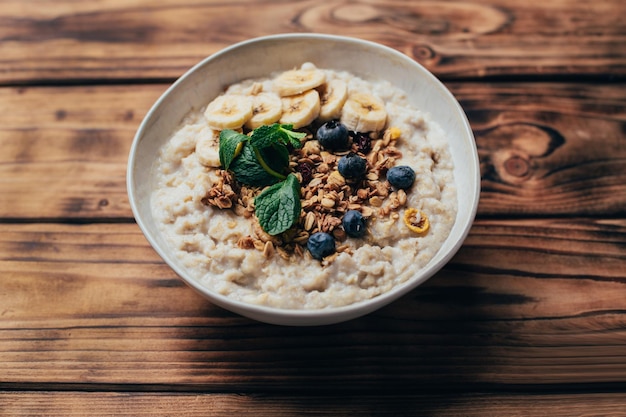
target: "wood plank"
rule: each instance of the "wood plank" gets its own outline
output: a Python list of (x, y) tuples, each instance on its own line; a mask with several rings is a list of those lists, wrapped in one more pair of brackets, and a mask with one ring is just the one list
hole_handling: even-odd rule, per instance
[[(487, 75), (561, 76), (565, 75), (625, 76), (626, 72), (626, 33), (621, 29), (626, 7), (621, 0), (602, 0), (591, 3), (572, 0), (559, 0), (547, 2), (520, 2), (516, 0), (474, 0), (470, 2), (417, 2), (373, 0), (359, 3), (304, 0), (290, 2), (271, 0), (225, 2), (210, 0), (181, 3), (176, 0), (153, 1), (147, 0), (106, 0), (95, 2), (77, 2), (69, 0), (4, 0), (0, 13), (0, 84), (110, 79), (175, 78), (203, 58), (233, 43), (258, 36), (290, 32), (334, 33), (376, 41), (393, 47), (413, 57), (439, 76), (449, 79), (457, 77), (481, 77)], [(250, 18), (250, 7), (254, 7), (254, 19)]]
[(589, 84), (497, 83), (486, 86), (467, 83), (452, 83), (451, 88), (468, 115), (475, 134), (481, 165), (482, 189), (480, 207), (480, 215), (591, 215), (622, 216), (626, 204), (626, 169), (626, 146), (626, 84)]
[(150, 390), (165, 386), (196, 390), (266, 391), (290, 385), (291, 389), (376, 391), (391, 382), (408, 390), (423, 389), (475, 390), (486, 387), (547, 386), (551, 384), (620, 384), (626, 379), (626, 313), (623, 306), (626, 295), (626, 220), (571, 219), (478, 220), (463, 248), (443, 270), (417, 290), (376, 313), (342, 324), (313, 328), (294, 328), (265, 325), (231, 314), (209, 303), (183, 284), (157, 257), (134, 224), (61, 225), (57, 224), (0, 224), (0, 274), (3, 278), (0, 307), (0, 385), (5, 389), (30, 387), (87, 386), (91, 388), (128, 384)]
[(123, 86), (16, 88), (0, 89), (0, 147), (4, 150), (0, 156), (0, 217), (40, 219), (59, 218), (107, 218), (132, 217), (126, 190), (126, 169), (128, 153), (137, 128), (152, 104), (166, 89), (166, 85), (143, 85), (130, 88)]
[[(474, 129), (481, 159), (483, 183), (479, 215), (534, 216), (551, 215), (620, 216), (626, 203), (626, 172), (623, 168), (626, 157), (626, 84), (516, 83), (475, 84), (448, 83), (466, 111)], [(125, 186), (126, 162), (133, 136), (142, 118), (167, 85), (152, 85), (0, 88), (0, 196), (0, 217), (27, 219), (72, 219), (131, 218)]]
[(622, 416), (626, 405), (626, 399), (622, 393), (533, 394), (461, 394), (457, 393), (429, 395), (422, 394), (404, 395), (360, 395), (320, 396), (316, 395), (296, 396), (217, 394), (189, 394), (81, 392), (0, 392), (0, 413), (16, 417), (29, 416), (107, 416), (111, 415), (146, 416), (180, 415), (182, 409), (186, 417), (225, 416), (231, 415), (264, 417), (313, 416), (351, 417), (356, 415), (449, 417), (520, 416), (551, 416), (556, 417), (587, 416)]

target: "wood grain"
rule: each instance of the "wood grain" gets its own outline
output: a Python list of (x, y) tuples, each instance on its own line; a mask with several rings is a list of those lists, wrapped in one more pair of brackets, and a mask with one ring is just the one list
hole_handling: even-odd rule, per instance
[(316, 416), (351, 417), (357, 415), (395, 416), (462, 417), (506, 416), (511, 417), (542, 416), (564, 417), (579, 416), (623, 416), (626, 402), (622, 393), (534, 394), (504, 394), (496, 393), (462, 394), (456, 393), (432, 395), (420, 394), (383, 396), (379, 395), (329, 396), (308, 395), (278, 396), (273, 395), (255, 396), (228, 394), (189, 394), (78, 392), (0, 392), (0, 412), (14, 417), (37, 416), (146, 416), (183, 415), (187, 417), (224, 416), (230, 415), (263, 417)]
[[(577, 1), (466, 0), (462, 1), (400, 0), (232, 0), (98, 0), (3, 0), (0, 9), (0, 416), (178, 415), (332, 416), (621, 416), (626, 408), (626, 142), (626, 3), (620, 0)], [(176, 77), (204, 58), (233, 43), (253, 37), (288, 32), (334, 33), (380, 42), (413, 57), (446, 82), (467, 113), (474, 131), (481, 161), (482, 189), (478, 218), (461, 250), (437, 275), (401, 299), (368, 316), (330, 327), (293, 328), (262, 324), (218, 308), (186, 286), (156, 254), (133, 221), (125, 186), (127, 156), (138, 125), (152, 104)]]
[(457, 2), (363, 0), (355, 2), (302, 0), (286, 2), (279, 0), (236, 1), (226, 2), (214, 0), (196, 1), (107, 0), (96, 2), (77, 2), (69, 0), (5, 0), (0, 11), (0, 84), (56, 82), (61, 81), (74, 83), (80, 80), (173, 79), (205, 57), (233, 43), (258, 36), (290, 32), (311, 32), (340, 34), (376, 41), (395, 48), (416, 59), (439, 76), (449, 79), (457, 77), (482, 77), (488, 75), (546, 76), (587, 75), (606, 77), (626, 75), (626, 34), (620, 30), (626, 7), (621, 0), (602, 0), (591, 3), (572, 0), (520, 3), (516, 0), (478, 0)]
[[(588, 215), (622, 216), (626, 205), (626, 146), (626, 84), (516, 83), (477, 84), (449, 83), (468, 115), (475, 133), (480, 155), (483, 181), (479, 215), (520, 216)], [(125, 185), (127, 157), (134, 134), (142, 118), (167, 85), (157, 85), (0, 88), (0, 174), (0, 217), (19, 219), (111, 219), (131, 217)]]
[(482, 185), (480, 213), (486, 215), (590, 215), (623, 216), (625, 206), (626, 162), (626, 84), (596, 84), (496, 83), (487, 85), (467, 83), (451, 83), (450, 87), (467, 113), (473, 128), (480, 157)]
[(626, 315), (623, 307), (626, 294), (626, 221), (563, 220), (478, 220), (463, 248), (446, 267), (419, 289), (374, 314), (342, 324), (315, 328), (294, 328), (265, 325), (231, 314), (209, 303), (182, 283), (157, 257), (134, 224), (97, 225), (0, 224), (0, 276), (4, 277), (0, 300), (0, 385), (47, 388), (62, 386), (100, 388), (123, 385), (152, 390), (165, 386), (171, 389), (254, 392), (289, 386), (291, 390), (328, 390), (384, 392), (387, 384), (397, 390), (434, 389), (461, 390), (556, 384), (621, 384), (626, 373)]
[(131, 217), (126, 188), (126, 165), (131, 143), (140, 122), (152, 104), (166, 89), (165, 85), (77, 87), (5, 88), (0, 90), (0, 145), (3, 151), (0, 156), (0, 192), (3, 197), (0, 201), (0, 217), (37, 219), (62, 218), (70, 219)]

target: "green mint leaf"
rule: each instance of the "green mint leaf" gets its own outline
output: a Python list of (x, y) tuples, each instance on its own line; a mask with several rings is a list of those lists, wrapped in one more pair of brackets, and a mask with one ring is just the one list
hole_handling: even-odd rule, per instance
[(296, 132), (292, 130), (293, 125), (281, 125), (281, 129), (283, 136), (286, 136), (288, 142), (295, 148), (300, 148), (302, 145), (301, 139), (303, 139), (306, 135), (306, 133), (300, 132)]
[(274, 184), (285, 177), (280, 178), (269, 173), (260, 163), (253, 147), (248, 143), (244, 142), (244, 145), (239, 156), (230, 164), (230, 169), (234, 174), (238, 182), (255, 187), (260, 187)]
[(260, 150), (261, 155), (270, 167), (279, 172), (283, 173), (288, 171), (290, 156), (289, 151), (286, 146), (279, 144), (274, 144), (272, 147)]
[(267, 188), (255, 198), (255, 213), (263, 230), (271, 235), (276, 235), (285, 231), (291, 227), (299, 218), (301, 211), (300, 188), (299, 182), (294, 174), (289, 174), (285, 180)]
[(273, 145), (273, 144), (281, 142), (281, 136), (276, 134), (276, 126), (280, 126), (277, 123), (272, 125), (267, 125), (261, 126), (255, 129), (250, 137), (250, 144), (258, 149), (263, 149)]
[(283, 125), (276, 123), (268, 126), (262, 126), (254, 130), (250, 136), (245, 135), (232, 130), (225, 130), (220, 133), (220, 145), (219, 152), (220, 162), (223, 168), (232, 171), (239, 182), (247, 185), (260, 187), (274, 184), (285, 179), (288, 171), (290, 158), (288, 146), (301, 147), (300, 139), (306, 136), (306, 134), (292, 131), (292, 125)]
[(300, 132), (294, 132), (292, 129), (292, 125), (283, 125), (276, 123), (275, 124), (262, 126), (255, 129), (252, 134), (250, 140), (251, 144), (258, 149), (263, 149), (278, 143), (285, 145), (291, 144), (293, 146), (297, 148), (301, 147), (300, 139), (305, 137), (307, 134)]
[[(266, 172), (267, 173), (281, 180), (285, 180), (286, 176), (277, 171), (268, 164), (266, 160), (267, 156), (262, 155), (261, 151), (255, 148), (253, 148), (257, 161)], [(282, 165), (278, 165), (278, 170), (282, 170), (280, 169), (284, 167)], [(269, 155), (271, 156), (271, 152)]]
[(219, 145), (219, 154), (220, 162), (224, 170), (225, 169), (229, 169), (231, 164), (241, 150), (240, 143), (247, 141), (250, 138), (247, 136), (232, 130), (224, 130), (220, 132)]

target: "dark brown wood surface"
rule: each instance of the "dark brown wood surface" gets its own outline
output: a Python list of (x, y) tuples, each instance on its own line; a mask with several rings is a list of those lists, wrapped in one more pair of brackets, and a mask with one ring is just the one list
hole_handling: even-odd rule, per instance
[[(0, 416), (213, 415), (298, 416), (302, 415), (521, 416), (626, 415), (626, 34), (624, 2), (478, 0), (442, 1), (361, 0), (357, 1), (136, 1), (4, 0), (0, 6)], [(480, 156), (482, 189), (477, 219), (462, 249), (440, 273), (404, 298), (366, 317), (333, 326), (292, 328), (257, 323), (216, 307), (185, 286), (152, 250), (132, 218), (125, 185), (127, 157), (135, 131), (151, 105), (176, 77), (201, 59), (230, 44), (252, 37), (293, 31), (343, 34), (381, 42), (408, 54), (439, 76), (456, 96), (470, 118)]]
[(623, 75), (626, 71), (626, 34), (623, 29), (623, 5), (621, 0), (580, 1), (562, 0), (520, 2), (515, 0), (430, 1), (384, 0), (339, 1), (295, 0), (241, 0), (227, 1), (151, 0), (82, 2), (67, 0), (4, 0), (0, 12), (0, 41), (1, 80), (6, 83), (24, 83), (64, 81), (75, 82), (98, 79), (128, 80), (176, 77), (201, 59), (228, 45), (251, 37), (290, 32), (312, 32), (341, 34), (376, 41), (393, 47), (417, 59), (435, 73), (448, 77), (480, 77), (491, 75), (567, 76), (585, 74), (604, 78)]

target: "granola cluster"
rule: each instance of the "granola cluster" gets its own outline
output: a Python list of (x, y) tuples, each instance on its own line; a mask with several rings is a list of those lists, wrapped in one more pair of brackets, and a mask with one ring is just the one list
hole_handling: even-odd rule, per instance
[[(241, 238), (237, 244), (240, 248), (261, 250), (267, 258), (276, 254), (288, 260), (291, 256), (309, 256), (306, 246), (309, 236), (317, 232), (331, 233), (339, 244), (335, 255), (329, 257), (323, 262), (332, 262), (334, 256), (342, 252), (350, 252), (349, 245), (343, 244), (347, 236), (341, 225), (343, 215), (349, 210), (357, 210), (371, 222), (383, 217), (400, 218), (399, 209), (405, 206), (408, 197), (403, 189), (395, 190), (384, 177), (387, 172), (403, 154), (394, 146), (400, 134), (400, 130), (392, 127), (384, 131), (382, 137), (376, 134), (365, 135), (353, 134), (351, 149), (342, 152), (332, 153), (323, 149), (312, 134), (308, 134), (302, 147), (291, 154), (290, 165), (301, 184), (301, 198), (302, 210), (299, 220), (291, 229), (277, 236), (271, 236), (262, 229), (254, 216), (254, 199), (260, 189), (238, 184), (232, 175), (224, 170), (218, 170), (219, 179), (202, 200), (204, 204), (223, 209), (233, 209), (237, 215), (254, 221), (253, 234)], [(337, 169), (338, 159), (349, 152), (354, 152), (367, 160), (367, 173), (364, 178), (354, 181), (346, 180)]]

